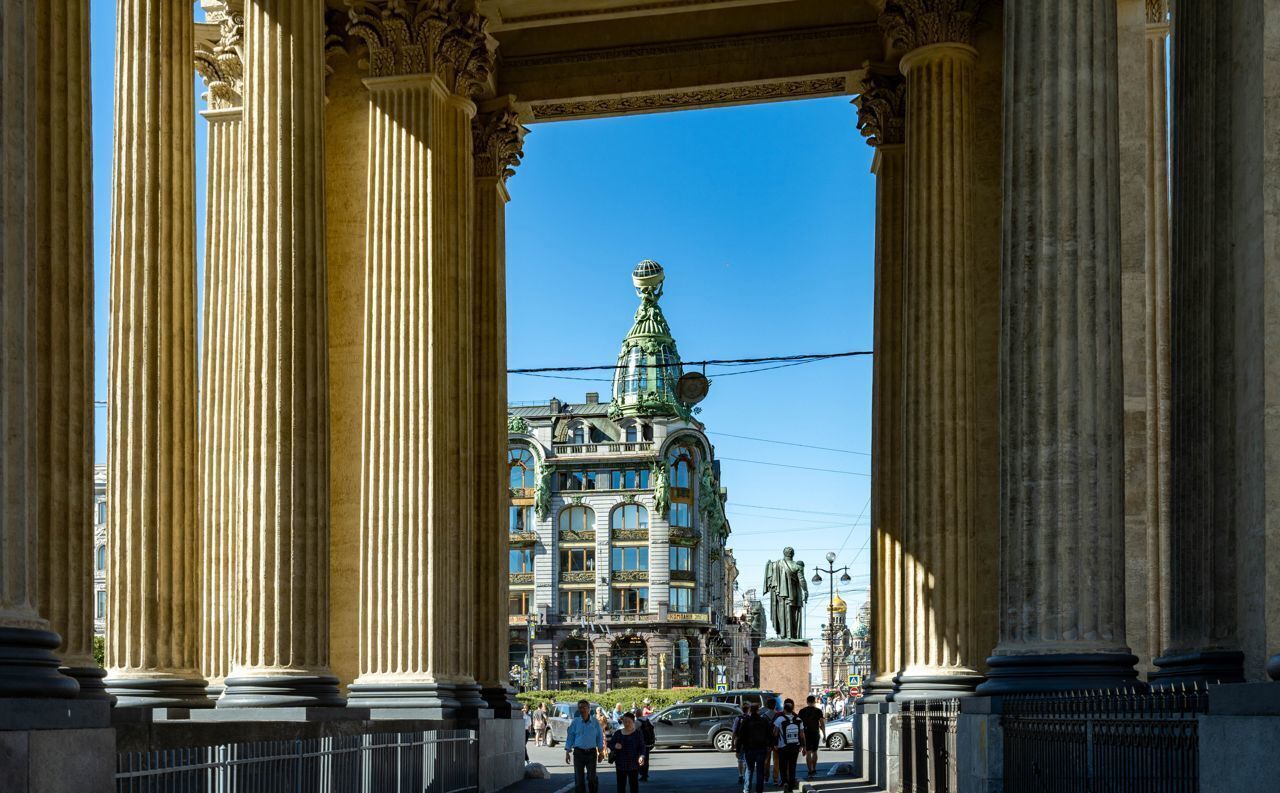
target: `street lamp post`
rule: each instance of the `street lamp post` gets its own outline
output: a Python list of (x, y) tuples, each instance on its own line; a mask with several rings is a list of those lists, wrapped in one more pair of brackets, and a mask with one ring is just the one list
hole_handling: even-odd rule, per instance
[(823, 580), (820, 574), (825, 573), (829, 578), (829, 596), (827, 634), (828, 654), (828, 689), (835, 687), (834, 673), (835, 661), (835, 655), (833, 643), (834, 623), (831, 606), (834, 600), (834, 577), (837, 572), (841, 573), (840, 583), (845, 584), (850, 582), (851, 578), (848, 574), (848, 565), (836, 569), (833, 564), (837, 557), (836, 552), (828, 552), (825, 557), (828, 563), (828, 568), (815, 567), (815, 572), (811, 580), (816, 584), (820, 584)]

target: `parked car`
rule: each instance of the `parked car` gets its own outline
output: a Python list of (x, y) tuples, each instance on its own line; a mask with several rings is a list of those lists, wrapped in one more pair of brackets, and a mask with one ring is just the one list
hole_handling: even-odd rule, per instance
[[(765, 701), (771, 698), (779, 699), (779, 695), (774, 691), (759, 689), (740, 689), (703, 695), (691, 698), (688, 702), (710, 702), (734, 704), (744, 711), (753, 703), (758, 704), (763, 708)], [(782, 702), (778, 701), (779, 708)]]
[[(578, 717), (578, 708), (576, 702), (557, 702), (552, 707), (548, 719), (548, 736), (547, 741), (549, 747), (567, 741), (567, 734), (568, 726), (572, 719)], [(593, 718), (599, 703), (591, 702), (590, 707)]]
[(739, 707), (730, 703), (692, 702), (671, 706), (654, 714), (650, 720), (654, 730), (656, 747), (699, 746), (711, 746), (722, 752), (731, 752), (733, 748), (732, 728), (734, 719), (743, 713)]
[(856, 714), (833, 719), (826, 722), (825, 733), (825, 746), (830, 749), (839, 751), (850, 747), (853, 743), (854, 720), (858, 718)]

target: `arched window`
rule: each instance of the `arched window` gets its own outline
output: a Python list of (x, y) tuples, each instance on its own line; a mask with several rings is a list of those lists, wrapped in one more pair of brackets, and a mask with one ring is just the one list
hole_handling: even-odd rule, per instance
[(686, 447), (678, 446), (669, 451), (668, 460), (671, 473), (670, 486), (678, 488), (690, 488), (694, 457), (692, 451)]
[(649, 525), (648, 511), (644, 506), (637, 504), (624, 504), (615, 508), (611, 515), (611, 529), (647, 529)]
[(612, 664), (615, 687), (626, 687), (630, 685), (644, 686), (648, 681), (647, 664), (647, 646), (642, 638), (635, 636), (621, 638), (612, 645)]
[(535, 471), (536, 465), (532, 453), (526, 448), (517, 447), (509, 450), (509, 488), (519, 488), (532, 489), (535, 485)]
[(560, 531), (573, 531), (577, 532), (594, 530), (594, 512), (589, 507), (581, 506), (569, 506), (559, 512), (558, 525)]
[(586, 443), (586, 427), (582, 422), (578, 421), (571, 426), (571, 443), (577, 445), (581, 445)]
[(106, 554), (107, 550), (105, 545), (99, 545), (96, 549), (96, 569), (103, 572), (106, 568)]
[(589, 652), (586, 639), (570, 638), (562, 643), (560, 651), (560, 666), (559, 675), (561, 686), (567, 688), (585, 688), (586, 683), (589, 676)]
[(639, 434), (638, 431), (638, 426), (636, 422), (631, 422), (626, 425), (624, 430), (625, 434), (625, 442), (630, 443), (634, 443), (638, 441)]

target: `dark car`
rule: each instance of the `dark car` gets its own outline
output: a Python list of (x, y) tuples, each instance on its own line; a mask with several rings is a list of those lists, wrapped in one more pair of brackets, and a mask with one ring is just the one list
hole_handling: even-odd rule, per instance
[(755, 689), (740, 689), (703, 695), (692, 698), (689, 702), (710, 702), (734, 704), (744, 711), (753, 703), (763, 708), (765, 701), (771, 698), (779, 699), (779, 708), (781, 704), (779, 695), (775, 692), (769, 690)]
[(731, 752), (733, 748), (732, 726), (735, 718), (742, 713), (741, 709), (729, 703), (691, 702), (672, 706), (653, 714), (650, 720), (655, 732), (655, 747), (700, 746), (711, 746), (721, 752)]
[[(547, 738), (548, 746), (554, 746), (567, 740), (567, 734), (568, 726), (572, 719), (579, 717), (577, 703), (560, 702), (553, 705), (548, 716), (548, 725)], [(593, 719), (599, 704), (592, 701), (590, 705), (590, 711)]]

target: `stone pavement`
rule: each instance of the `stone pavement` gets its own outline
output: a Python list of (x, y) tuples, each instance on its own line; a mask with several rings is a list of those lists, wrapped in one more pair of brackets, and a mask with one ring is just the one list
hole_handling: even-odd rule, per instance
[[(653, 756), (649, 782), (641, 785), (643, 793), (686, 793), (693, 790), (702, 793), (739, 793), (742, 787), (737, 784), (736, 760), (733, 755), (706, 749), (669, 749), (657, 751)], [(525, 780), (505, 789), (502, 793), (571, 793), (573, 786), (572, 766), (564, 764), (564, 752), (558, 747), (552, 749), (529, 745), (530, 761), (544, 763), (553, 774), (549, 780)], [(837, 762), (849, 762), (849, 751), (836, 752), (825, 750), (819, 756), (818, 779), (815, 783), (802, 783), (802, 789), (832, 793), (868, 793), (875, 788), (857, 785), (847, 780), (825, 777), (827, 770)], [(604, 762), (599, 769), (600, 793), (615, 793), (616, 779), (612, 766)], [(777, 793), (780, 788), (766, 786), (767, 793)]]

